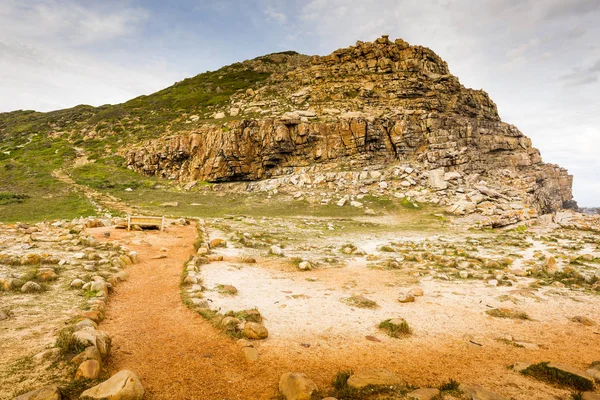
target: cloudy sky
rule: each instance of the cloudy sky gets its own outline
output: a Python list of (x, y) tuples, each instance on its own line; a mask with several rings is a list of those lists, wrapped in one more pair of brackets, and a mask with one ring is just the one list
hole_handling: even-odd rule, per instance
[(139, 95), (154, 92), (184, 78), (231, 63), (277, 51), (294, 50), (307, 54), (327, 54), (336, 49), (354, 44), (358, 40), (371, 41), (383, 34), (432, 48), (448, 63), (451, 71), (467, 87), (486, 90), (497, 104), (503, 120), (516, 125), (541, 149), (544, 160), (566, 167), (575, 177), (575, 198), (584, 206), (600, 205), (600, 0), (215, 0), (96, 0), (0, 0), (0, 111), (31, 109), (45, 111), (85, 104), (97, 105), (122, 102)]

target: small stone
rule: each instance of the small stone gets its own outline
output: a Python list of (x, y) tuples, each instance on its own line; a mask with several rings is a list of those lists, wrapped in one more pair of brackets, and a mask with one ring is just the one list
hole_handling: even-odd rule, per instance
[(83, 280), (79, 279), (75, 279), (70, 283), (70, 287), (73, 288), (82, 288), (85, 283)]
[(433, 388), (422, 388), (413, 391), (408, 394), (407, 397), (408, 400), (430, 400), (439, 395), (440, 392), (439, 389)]
[(81, 394), (80, 398), (86, 398), (100, 400), (112, 399), (131, 400), (142, 400), (145, 392), (140, 380), (132, 371), (126, 370), (122, 370), (100, 384), (85, 391)]
[(463, 279), (467, 279), (469, 276), (469, 272), (465, 271), (460, 271), (459, 274), (460, 278)]
[(208, 254), (209, 251), (208, 248), (204, 247), (199, 247), (197, 251), (197, 255), (203, 255)]
[(423, 289), (419, 287), (414, 288), (410, 289), (409, 294), (411, 294), (416, 297), (420, 297), (424, 295)]
[(268, 337), (268, 332), (267, 328), (263, 325), (259, 323), (253, 322), (246, 322), (244, 326), (244, 334), (247, 338), (256, 340), (265, 339)]
[(234, 286), (232, 285), (224, 285), (219, 289), (220, 293), (231, 295), (234, 295), (238, 293), (238, 289)]
[(283, 255), (283, 251), (280, 247), (276, 245), (272, 245), (270, 248), (270, 253), (277, 256), (281, 256)]
[(398, 300), (401, 303), (410, 303), (415, 301), (415, 298), (413, 294), (409, 293), (400, 293)]
[(100, 364), (97, 360), (91, 359), (85, 361), (80, 364), (76, 372), (75, 376), (75, 380), (80, 379), (95, 379), (99, 376), (101, 368)]
[(312, 268), (312, 265), (307, 261), (303, 261), (299, 263), (298, 268), (299, 269), (304, 271), (308, 270), (309, 272)]
[(286, 400), (311, 400), (313, 393), (318, 391), (317, 385), (303, 373), (297, 373), (289, 372), (282, 375), (279, 381), (279, 390), (280, 392)]
[(395, 375), (391, 372), (385, 369), (374, 369), (361, 371), (350, 376), (347, 382), (348, 386), (359, 389), (369, 385), (398, 385), (403, 382)]
[(227, 247), (227, 243), (224, 239), (218, 238), (214, 238), (216, 239), (211, 240), (210, 245), (211, 248), (226, 247)]
[(51, 385), (35, 390), (31, 391), (21, 395), (14, 398), (14, 400), (62, 400), (62, 395), (60, 390), (57, 386)]
[(29, 293), (38, 292), (42, 291), (42, 287), (38, 284), (37, 283), (32, 281), (28, 281), (21, 287), (21, 291), (25, 293)]

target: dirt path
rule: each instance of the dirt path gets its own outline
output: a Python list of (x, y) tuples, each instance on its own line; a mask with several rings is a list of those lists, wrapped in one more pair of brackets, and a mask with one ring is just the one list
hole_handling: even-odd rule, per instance
[[(106, 319), (100, 327), (112, 334), (114, 347), (109, 367), (112, 373), (122, 369), (132, 369), (140, 376), (147, 391), (147, 399), (227, 399), (269, 398), (273, 391), (273, 382), (247, 381), (245, 377), (255, 375), (245, 363), (240, 350), (234, 341), (222, 335), (198, 315), (192, 312), (181, 302), (179, 284), (183, 264), (194, 251), (192, 244), (196, 235), (194, 226), (168, 228), (168, 233), (155, 231), (139, 232), (112, 231), (110, 240), (118, 240), (140, 254), (140, 262), (129, 268), (130, 279), (117, 287), (111, 299)], [(105, 230), (95, 230), (94, 235), (103, 240), (101, 232)], [(161, 255), (167, 255), (165, 259), (152, 259)], [(149, 246), (140, 241), (148, 242)]]

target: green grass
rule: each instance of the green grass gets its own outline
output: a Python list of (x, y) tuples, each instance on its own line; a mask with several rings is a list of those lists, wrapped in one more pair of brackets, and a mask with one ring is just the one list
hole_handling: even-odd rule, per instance
[[(114, 165), (107, 165), (103, 163), (90, 163), (74, 169), (70, 172), (71, 176), (77, 183), (85, 185), (95, 189), (108, 189), (123, 190), (127, 188), (135, 189), (142, 188), (152, 188), (160, 182), (155, 178), (150, 178), (139, 174), (123, 167), (118, 164)], [(124, 161), (120, 165), (124, 165)]]
[(550, 367), (548, 362), (544, 362), (531, 365), (520, 373), (558, 386), (571, 388), (578, 391), (590, 391), (594, 390), (594, 385), (590, 379), (586, 379), (574, 374), (551, 367)]

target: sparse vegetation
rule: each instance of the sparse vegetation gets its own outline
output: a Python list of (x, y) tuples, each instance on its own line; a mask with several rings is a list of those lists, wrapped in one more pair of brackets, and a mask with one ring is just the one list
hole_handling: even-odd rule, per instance
[(409, 336), (412, 334), (412, 330), (407, 322), (403, 319), (399, 318), (389, 319), (383, 321), (379, 324), (379, 328), (387, 333), (391, 337), (395, 338), (399, 338)]
[(485, 313), (493, 317), (500, 318), (512, 319), (531, 320), (531, 319), (527, 313), (519, 311), (505, 308), (498, 308), (494, 309), (488, 310)]
[(354, 295), (350, 297), (343, 300), (346, 304), (360, 308), (367, 308), (371, 309), (379, 307), (378, 306), (378, 304), (374, 301), (367, 298), (361, 295)]
[(521, 372), (523, 374), (558, 386), (567, 387), (580, 391), (590, 391), (594, 389), (594, 385), (591, 380), (579, 376), (550, 366), (548, 362), (543, 362), (536, 364), (532, 364)]

